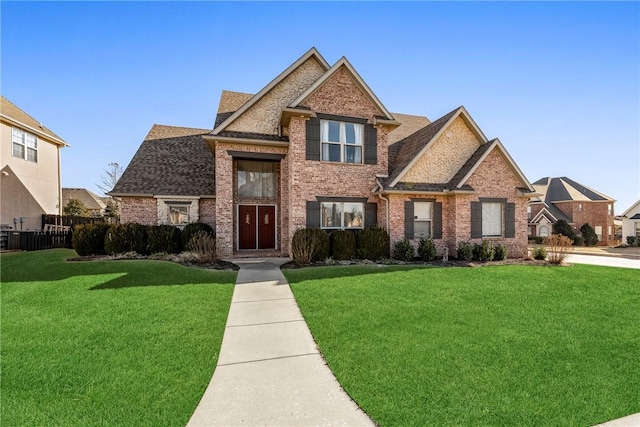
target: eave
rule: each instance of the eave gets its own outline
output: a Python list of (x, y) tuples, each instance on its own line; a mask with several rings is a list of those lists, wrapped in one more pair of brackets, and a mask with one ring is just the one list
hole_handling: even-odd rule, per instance
[(280, 125), (284, 127), (288, 127), (290, 122), (291, 118), (296, 117), (307, 119), (316, 116), (315, 112), (308, 109), (296, 108), (287, 107), (282, 110), (280, 121)]
[(223, 143), (227, 143), (249, 145), (261, 146), (278, 147), (289, 147), (289, 142), (283, 141), (273, 141), (260, 139), (227, 137), (218, 135), (204, 135), (202, 136), (208, 144), (211, 143), (215, 144), (220, 142)]
[(37, 135), (41, 138), (46, 140), (56, 145), (62, 147), (66, 147), (70, 145), (63, 140), (55, 137), (54, 137), (36, 128), (34, 128), (10, 117), (4, 114), (0, 114), (0, 118), (8, 123), (29, 131)]

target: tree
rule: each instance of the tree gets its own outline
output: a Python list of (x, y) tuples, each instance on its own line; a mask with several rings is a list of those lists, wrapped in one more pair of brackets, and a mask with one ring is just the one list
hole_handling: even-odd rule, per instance
[(64, 206), (63, 211), (64, 215), (74, 216), (87, 217), (89, 216), (89, 212), (83, 203), (83, 202), (77, 199), (70, 199), (66, 206)]
[[(108, 164), (108, 168), (104, 170), (105, 174), (102, 178), (101, 184), (96, 184), (99, 189), (107, 196), (115, 187), (123, 172), (123, 168), (116, 162), (112, 162)], [(115, 218), (118, 222), (120, 217), (120, 213), (119, 198), (113, 197), (107, 202), (107, 206), (105, 210), (105, 217)]]
[(111, 192), (117, 183), (121, 176), (123, 172), (123, 168), (116, 162), (112, 162), (108, 164), (108, 168), (104, 170), (106, 175), (103, 174), (101, 184), (96, 184), (107, 196), (109, 192)]
[(597, 245), (598, 241), (598, 238), (593, 228), (587, 223), (586, 223), (581, 226), (580, 230), (586, 246), (593, 246)]
[(561, 234), (568, 237), (573, 240), (575, 238), (575, 234), (570, 226), (565, 220), (561, 219), (552, 225), (552, 233), (555, 234)]

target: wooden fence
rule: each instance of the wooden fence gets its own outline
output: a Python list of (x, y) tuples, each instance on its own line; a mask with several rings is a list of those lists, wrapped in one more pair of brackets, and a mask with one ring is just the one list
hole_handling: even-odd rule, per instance
[(72, 227), (76, 225), (92, 223), (112, 223), (113, 218), (96, 217), (64, 216), (57, 215), (43, 214), (42, 217), (42, 229), (45, 230), (48, 228), (47, 225), (51, 225), (67, 227)]
[(29, 251), (41, 250), (57, 248), (71, 248), (72, 233), (70, 230), (65, 232), (60, 231), (56, 232), (32, 231), (7, 231), (7, 245), (9, 250), (18, 249)]

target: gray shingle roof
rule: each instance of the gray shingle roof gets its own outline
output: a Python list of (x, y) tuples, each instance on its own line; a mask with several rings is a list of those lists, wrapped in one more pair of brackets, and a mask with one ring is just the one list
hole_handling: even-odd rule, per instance
[(566, 177), (555, 177), (557, 178), (544, 177), (533, 183), (537, 190), (542, 194), (541, 199), (548, 204), (559, 202), (568, 201), (613, 201), (613, 199), (587, 187), (573, 180)]
[(136, 194), (141, 195), (188, 195), (195, 196), (215, 194), (215, 163), (213, 155), (202, 136), (208, 134), (211, 130), (158, 125), (154, 125), (129, 164), (111, 194), (116, 195)]
[(18, 107), (6, 98), (4, 96), (0, 96), (0, 110), (1, 114), (26, 125), (41, 132), (46, 135), (60, 141), (61, 143), (65, 143), (65, 141), (55, 133)]
[(218, 132), (218, 136), (225, 137), (237, 138), (242, 139), (253, 139), (269, 141), (288, 142), (289, 140), (287, 136), (282, 136), (267, 134), (255, 133), (232, 131), (223, 131), (219, 133)]
[(449, 113), (403, 139), (389, 146), (389, 177), (388, 182), (391, 182), (399, 176), (400, 174), (419, 153), (433, 138), (442, 128), (448, 121), (458, 110), (458, 108)]
[(481, 145), (474, 153), (465, 163), (462, 167), (454, 176), (449, 183), (449, 188), (454, 189), (460, 182), (474, 167), (486, 152), (492, 145), (491, 141)]

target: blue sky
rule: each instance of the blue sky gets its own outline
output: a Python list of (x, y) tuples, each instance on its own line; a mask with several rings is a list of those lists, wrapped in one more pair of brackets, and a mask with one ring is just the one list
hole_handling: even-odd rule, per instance
[(58, 134), (72, 146), (63, 150), (63, 187), (84, 187), (100, 194), (96, 186), (110, 161), (127, 165), (153, 123), (211, 129), (222, 89), (255, 93), (314, 45), (331, 65), (344, 55), (391, 112), (424, 115), (434, 120), (463, 104), (488, 138), (498, 137), (531, 182), (545, 176), (566, 176), (617, 199), (616, 213), (621, 213), (640, 197), (640, 3), (634, 2), (234, 2), (1, 2), (1, 93)]

